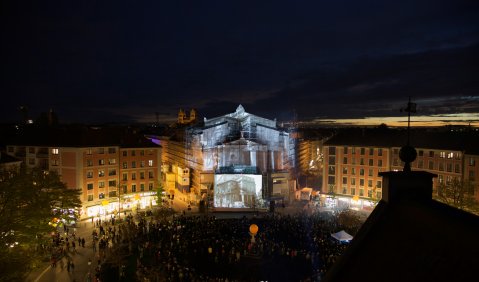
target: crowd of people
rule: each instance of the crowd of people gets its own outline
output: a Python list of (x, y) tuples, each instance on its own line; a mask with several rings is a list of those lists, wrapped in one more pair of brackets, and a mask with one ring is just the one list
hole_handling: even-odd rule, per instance
[[(138, 281), (256, 281), (264, 280), (275, 281), (319, 281), (336, 259), (348, 245), (332, 239), (331, 234), (345, 228), (339, 224), (339, 215), (326, 212), (302, 213), (293, 214), (266, 213), (252, 216), (243, 216), (239, 218), (219, 218), (215, 216), (189, 215), (177, 215), (165, 217), (127, 215), (125, 223), (115, 226), (99, 226), (99, 232), (96, 236), (100, 246), (96, 280), (109, 281), (121, 279), (130, 280), (134, 277)], [(253, 237), (249, 230), (249, 226), (254, 223), (259, 227), (258, 233)]]

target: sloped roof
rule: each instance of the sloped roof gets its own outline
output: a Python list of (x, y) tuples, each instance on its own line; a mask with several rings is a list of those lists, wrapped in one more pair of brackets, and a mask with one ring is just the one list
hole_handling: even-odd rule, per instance
[[(476, 268), (479, 263), (479, 217), (433, 200), (419, 201), (411, 197), (389, 202), (381, 200), (361, 228), (344, 253), (327, 273), (324, 281), (330, 282), (355, 281), (360, 277), (362, 281), (449, 281), (472, 281), (477, 280), (477, 272)], [(412, 187), (406, 180), (405, 186)]]

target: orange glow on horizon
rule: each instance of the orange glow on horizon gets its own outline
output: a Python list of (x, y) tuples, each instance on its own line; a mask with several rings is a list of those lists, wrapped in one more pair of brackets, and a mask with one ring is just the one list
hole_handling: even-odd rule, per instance
[[(432, 116), (411, 116), (411, 126), (416, 127), (434, 127), (450, 125), (461, 126), (479, 127), (479, 113), (465, 114), (430, 115)], [(319, 123), (327, 123), (337, 125), (368, 126), (376, 126), (383, 123), (392, 127), (403, 127), (407, 126), (407, 116), (402, 116), (400, 117), (369, 117), (353, 119), (316, 119), (312, 122)]]

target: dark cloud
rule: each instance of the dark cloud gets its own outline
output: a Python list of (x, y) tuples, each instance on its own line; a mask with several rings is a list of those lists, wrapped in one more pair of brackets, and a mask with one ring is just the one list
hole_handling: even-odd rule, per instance
[[(85, 121), (146, 120), (155, 117), (155, 112), (164, 112), (173, 117), (179, 108), (199, 108), (200, 115), (213, 116), (234, 110), (239, 103), (243, 103), (248, 111), (267, 116), (288, 119), (296, 114), (300, 117), (351, 117), (392, 113), (405, 96), (432, 101), (436, 98), (457, 97), (458, 103), (450, 109), (475, 111), (475, 100), (458, 99), (463, 96), (477, 97), (477, 79), (471, 74), (477, 71), (477, 49), (479, 29), (479, 5), (477, 1), (344, 1), (192, 1), (154, 1), (147, 4), (128, 1), (87, 1), (83, 2), (3, 1), (1, 5), (2, 71), (0, 90), (8, 99), (2, 104), (0, 120), (11, 121), (20, 117), (15, 109), (20, 105), (29, 105), (33, 114), (53, 108), (64, 121)], [(424, 106), (425, 110), (430, 113), (437, 111)]]

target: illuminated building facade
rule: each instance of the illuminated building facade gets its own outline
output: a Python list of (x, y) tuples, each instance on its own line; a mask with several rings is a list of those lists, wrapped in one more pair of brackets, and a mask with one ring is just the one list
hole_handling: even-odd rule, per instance
[[(289, 172), (295, 165), (295, 150), (294, 141), (286, 131), (278, 128), (276, 121), (260, 117), (249, 113), (240, 105), (235, 112), (221, 116), (194, 123), (178, 123), (171, 127), (164, 135), (149, 136), (154, 143), (162, 145), (162, 168), (166, 189), (172, 194), (176, 188), (191, 195), (197, 200), (204, 199), (207, 195), (212, 194), (215, 184), (215, 175), (226, 174), (240, 174), (263, 175), (263, 197), (280, 196), (289, 199), (294, 185)], [(184, 120), (183, 111), (180, 111), (179, 120)], [(171, 179), (176, 179), (175, 183)]]
[[(327, 141), (323, 147), (324, 161), (322, 192), (353, 198), (360, 202), (381, 199), (382, 193), (382, 177), (377, 174), (381, 172), (390, 171), (403, 171), (404, 164), (399, 157), (400, 148), (406, 143), (404, 131), (396, 130), (390, 130), (386, 132), (380, 132), (372, 130), (346, 130)], [(425, 171), (438, 175), (433, 181), (433, 196), (438, 197), (440, 185), (446, 185), (456, 180), (460, 182), (468, 183), (476, 201), (479, 201), (479, 182), (477, 182), (479, 153), (474, 145), (476, 139), (475, 135), (467, 139), (450, 132), (416, 132), (413, 139), (418, 157), (411, 164), (412, 171)]]
[(38, 167), (44, 170), (57, 172), (68, 188), (81, 190), (82, 212), (82, 217), (101, 216), (132, 209), (149, 207), (156, 204), (156, 194), (159, 181), (161, 152), (159, 147), (150, 142), (140, 134), (130, 132), (126, 132), (122, 129), (111, 130), (98, 128), (94, 129), (89, 128), (80, 130), (70, 129), (46, 133), (45, 138), (23, 139), (23, 135), (16, 145), (7, 145), (7, 153), (21, 159), (28, 168)]

